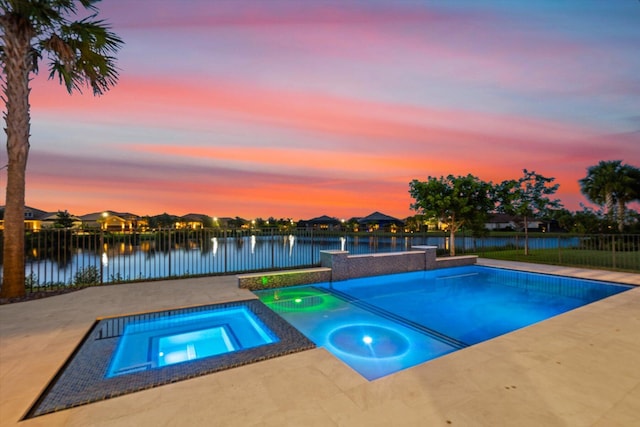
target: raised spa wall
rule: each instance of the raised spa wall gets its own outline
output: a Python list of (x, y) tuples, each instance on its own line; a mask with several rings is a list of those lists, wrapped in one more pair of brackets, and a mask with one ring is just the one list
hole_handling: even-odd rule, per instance
[(266, 272), (238, 275), (238, 287), (247, 289), (256, 290), (325, 282), (345, 280), (355, 278), (443, 268), (475, 264), (478, 256), (462, 256), (442, 258), (436, 258), (436, 246), (413, 246), (411, 251), (355, 255), (350, 255), (348, 251), (332, 250), (321, 251), (321, 267), (286, 271)]

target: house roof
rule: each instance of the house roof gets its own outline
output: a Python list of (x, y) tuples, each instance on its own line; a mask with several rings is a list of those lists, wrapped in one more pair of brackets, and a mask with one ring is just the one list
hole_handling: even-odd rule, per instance
[(96, 221), (103, 217), (103, 214), (107, 212), (108, 216), (117, 217), (124, 219), (139, 218), (137, 215), (131, 213), (125, 212), (118, 212), (107, 210), (108, 211), (103, 211), (91, 213), (84, 215), (78, 217), (83, 221)]
[(381, 223), (389, 222), (402, 223), (403, 221), (399, 219), (390, 216), (376, 211), (365, 217), (359, 219), (358, 222), (361, 223), (369, 223), (376, 222)]
[[(59, 211), (55, 211), (57, 212), (49, 212), (44, 214), (40, 219), (44, 221), (54, 221), (58, 219), (58, 215)], [(81, 219), (80, 218), (74, 215), (69, 214), (69, 216), (72, 220), (76, 221)]]
[(96, 213), (91, 213), (79, 216), (79, 218), (83, 221), (95, 221), (103, 217), (103, 212), (94, 212)]
[[(25, 215), (27, 212), (31, 212), (31, 217), (28, 219), (41, 219), (46, 216), (47, 216), (52, 213), (35, 208), (26, 205), (24, 206), (25, 210)], [(4, 211), (5, 210), (5, 206), (3, 205), (1, 206), (0, 207), (0, 211)]]
[(79, 218), (83, 221), (96, 221), (103, 217), (106, 212), (108, 216), (115, 216), (119, 218), (126, 219), (132, 219), (139, 218), (139, 216), (135, 214), (128, 212), (104, 211), (94, 212), (85, 215), (81, 215), (77, 218)]
[(202, 221), (207, 218), (209, 218), (208, 215), (202, 214), (193, 213), (189, 213), (181, 217), (180, 218), (184, 220), (193, 221)]
[(493, 213), (495, 214), (490, 214), (489, 219), (488, 217), (487, 223), (504, 223), (517, 222), (518, 218), (514, 216), (502, 213)]
[(341, 221), (336, 218), (327, 216), (328, 215), (322, 215), (322, 216), (310, 219), (306, 221), (307, 223), (314, 224), (339, 224), (340, 222)]

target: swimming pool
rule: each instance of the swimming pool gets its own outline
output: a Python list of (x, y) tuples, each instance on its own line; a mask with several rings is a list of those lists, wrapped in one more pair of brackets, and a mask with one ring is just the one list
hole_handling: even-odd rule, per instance
[(354, 279), (344, 281), (255, 292), (265, 304), (297, 328), (317, 345), (324, 347), (370, 381), (532, 324), (632, 288), (632, 286), (478, 266), (469, 266)]

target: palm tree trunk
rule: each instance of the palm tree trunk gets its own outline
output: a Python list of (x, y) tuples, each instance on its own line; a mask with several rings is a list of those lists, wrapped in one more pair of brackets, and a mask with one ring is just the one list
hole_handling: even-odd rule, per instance
[(624, 200), (622, 198), (618, 198), (617, 220), (618, 230), (621, 234), (624, 230), (625, 211), (626, 209)]
[(609, 191), (608, 190), (605, 196), (605, 201), (607, 209), (607, 215), (610, 221), (616, 220), (615, 219), (615, 204), (613, 194)]
[(8, 164), (6, 198), (4, 217), (3, 250), (3, 277), (0, 296), (6, 298), (23, 296), (25, 291), (24, 225), (25, 181), (26, 166), (29, 149), (30, 118), (29, 107), (29, 76), (33, 66), (33, 60), (30, 56), (31, 48), (32, 28), (27, 22), (13, 19), (3, 19), (5, 59), (4, 73), (6, 77), (5, 83), (6, 107), (5, 119), (6, 125)]

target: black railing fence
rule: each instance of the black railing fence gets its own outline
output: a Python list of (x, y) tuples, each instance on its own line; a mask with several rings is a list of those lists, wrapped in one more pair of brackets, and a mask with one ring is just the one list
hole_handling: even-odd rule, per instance
[[(299, 268), (320, 265), (320, 250), (345, 250), (353, 254), (407, 251), (413, 246), (426, 245), (437, 246), (439, 257), (449, 253), (449, 237), (441, 233), (353, 233), (307, 230), (282, 231), (275, 229), (245, 230), (226, 230), (216, 229), (182, 230), (169, 229), (140, 233), (111, 233), (98, 230), (88, 231), (57, 229), (45, 229), (25, 235), (26, 285), (28, 291), (55, 289), (62, 287), (198, 276), (234, 274), (249, 272)], [(497, 234), (485, 237), (473, 237), (461, 234), (455, 236), (456, 255), (473, 254), (494, 258), (611, 269), (640, 272), (640, 235), (598, 235), (536, 234), (528, 238), (529, 255), (524, 255), (524, 234)]]

